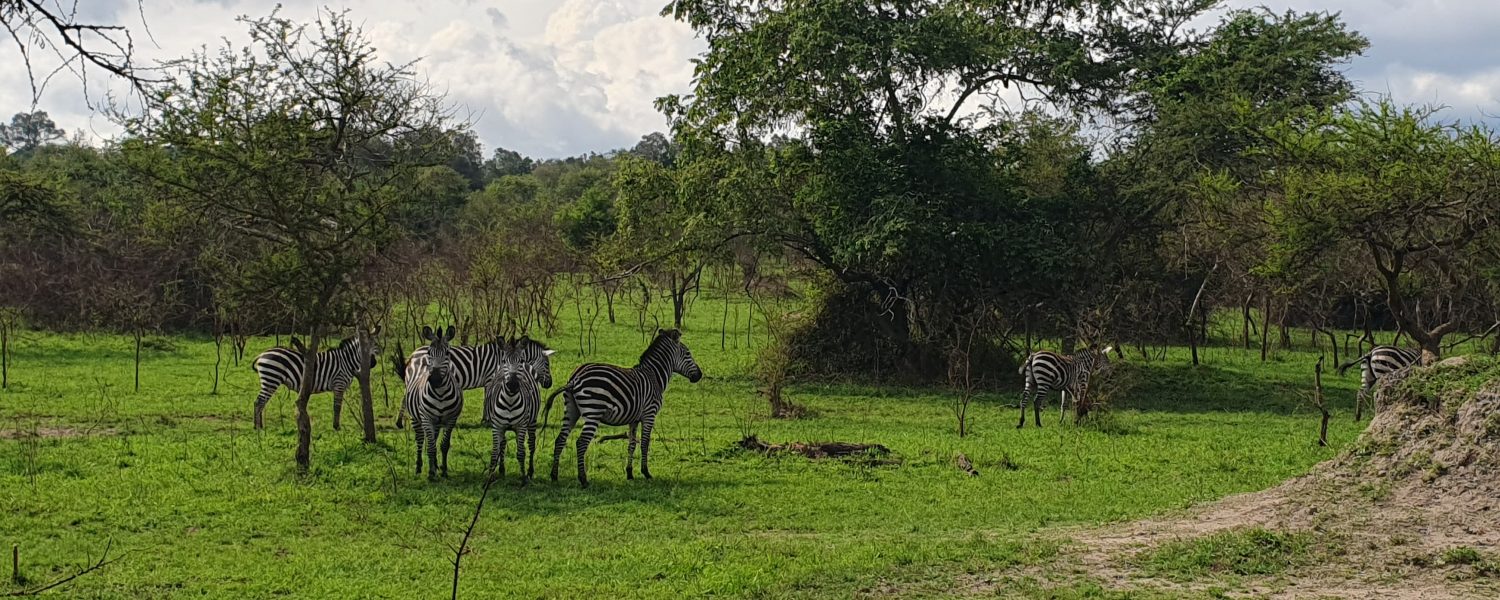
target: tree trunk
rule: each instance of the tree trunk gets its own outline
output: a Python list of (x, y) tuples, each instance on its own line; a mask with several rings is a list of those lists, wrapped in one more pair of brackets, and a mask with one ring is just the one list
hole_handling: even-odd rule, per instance
[[(372, 444), (377, 442), (375, 415), (373, 405), (373, 396), (370, 384), (370, 361), (361, 356), (360, 361), (360, 369), (357, 376), (360, 387), (361, 414), (364, 438), (364, 442)], [(361, 327), (358, 333), (361, 350), (372, 347), (373, 342), (365, 328)]]
[(1281, 349), (1286, 350), (1290, 350), (1293, 345), (1292, 339), (1287, 321), (1288, 321), (1290, 310), (1284, 307), (1279, 316), (1278, 328), (1279, 330), (1279, 340)]
[(1245, 349), (1251, 349), (1251, 329), (1253, 325), (1253, 320), (1251, 312), (1251, 308), (1253, 301), (1253, 294), (1247, 296), (1242, 306), (1243, 345)]
[(213, 386), (211, 391), (211, 395), (217, 395), (218, 386), (220, 377), (220, 369), (222, 362), (222, 349), (223, 333), (216, 328), (214, 337), (216, 356), (214, 367), (214, 373)]
[(1330, 342), (1330, 346), (1332, 347), (1333, 359), (1335, 365), (1342, 364), (1340, 357), (1340, 349), (1333, 330), (1329, 329), (1324, 331)]
[[(10, 325), (6, 322), (0, 321), (0, 389), (8, 389), (8, 359), (9, 351), (8, 346)], [(1497, 340), (1500, 340), (1500, 336), (1497, 336)]]
[(135, 342), (134, 365), (134, 390), (139, 393), (140, 387), (140, 369), (142, 342), (142, 331), (138, 326), (135, 330), (134, 340)]
[(313, 320), (310, 326), (309, 343), (304, 347), (303, 358), (304, 368), (296, 401), (296, 420), (298, 439), (294, 457), (299, 471), (306, 473), (310, 467), (311, 426), (308, 405), (313, 387), (313, 375), (317, 367), (318, 350), (322, 342), (322, 329), (321, 318)]
[(1270, 297), (1267, 293), (1262, 305), (1262, 325), (1260, 328), (1261, 343), (1260, 350), (1260, 358), (1263, 363), (1268, 360), (1270, 321)]
[(1186, 327), (1186, 331), (1191, 354), (1192, 365), (1198, 366), (1200, 363), (1198, 348), (1198, 337), (1196, 329), (1191, 324)]
[(615, 291), (612, 285), (608, 284), (603, 285), (605, 295), (607, 312), (609, 323), (613, 326), (616, 322), (616, 316), (613, 299)]
[(1411, 336), (1420, 344), (1421, 352), (1420, 364), (1424, 365), (1431, 365), (1437, 362), (1441, 357), (1441, 342), (1442, 336), (1429, 334), (1421, 336), (1421, 340), (1417, 340), (1417, 336)]

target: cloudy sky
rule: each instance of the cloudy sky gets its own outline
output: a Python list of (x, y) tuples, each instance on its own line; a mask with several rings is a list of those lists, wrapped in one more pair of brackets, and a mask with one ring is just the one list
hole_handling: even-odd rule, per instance
[[(392, 62), (421, 58), (420, 69), (455, 102), (473, 114), (476, 129), (487, 149), (502, 146), (540, 157), (555, 157), (630, 146), (642, 135), (665, 127), (651, 103), (658, 95), (686, 91), (691, 77), (690, 60), (704, 45), (683, 25), (657, 15), (666, 0), (342, 0), (325, 4), (350, 11), (362, 23), (383, 55)], [(1390, 95), (1400, 101), (1442, 104), (1451, 107), (1448, 116), (1489, 120), (1500, 112), (1500, 2), (1485, 0), (1232, 0), (1229, 5), (1336, 11), (1373, 42), (1370, 50), (1347, 69), (1364, 89)], [(140, 0), (80, 0), (80, 20), (124, 24), (134, 29), (141, 55), (148, 60), (180, 56), (203, 44), (244, 43), (244, 27), (233, 20), (237, 15), (264, 16), (277, 4), (271, 0)], [(92, 114), (74, 78), (57, 78), (50, 84), (37, 108), (48, 111), (62, 127), (106, 138), (115, 131), (106, 119)], [(30, 109), (30, 91), (14, 45), (0, 47), (0, 116)], [(283, 15), (299, 20), (309, 20), (323, 3), (284, 0)]]

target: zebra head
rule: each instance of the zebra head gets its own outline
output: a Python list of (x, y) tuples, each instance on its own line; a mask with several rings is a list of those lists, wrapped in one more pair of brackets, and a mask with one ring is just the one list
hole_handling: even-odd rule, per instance
[(369, 348), (360, 348), (361, 353), (368, 355), (369, 366), (373, 369), (376, 365), (380, 354), (383, 349), (379, 340), (379, 336), (381, 329), (381, 325), (376, 325), (375, 327), (366, 331), (365, 335), (356, 338), (359, 342), (368, 341)]
[(670, 351), (670, 363), (672, 371), (683, 375), (692, 383), (698, 382), (703, 376), (701, 369), (694, 359), (690, 350), (681, 340), (681, 331), (676, 329), (659, 330), (657, 338), (658, 342), (666, 343)]
[(511, 350), (526, 369), (533, 380), (543, 388), (550, 388), (553, 384), (549, 358), (555, 351), (546, 347), (543, 343), (530, 339), (528, 335), (524, 335), (519, 339), (514, 341)]
[(1106, 346), (1101, 350), (1090, 348), (1079, 353), (1075, 358), (1075, 363), (1081, 370), (1092, 373), (1096, 373), (1107, 369), (1110, 365), (1108, 355), (1113, 349), (1113, 346)]
[(427, 367), (429, 375), (429, 382), (436, 385), (441, 385), (448, 376), (449, 365), (448, 356), (451, 341), (454, 337), (455, 331), (451, 324), (445, 333), (440, 330), (436, 332), (429, 326), (424, 326), (421, 333), (424, 340), (429, 342), (427, 357)]

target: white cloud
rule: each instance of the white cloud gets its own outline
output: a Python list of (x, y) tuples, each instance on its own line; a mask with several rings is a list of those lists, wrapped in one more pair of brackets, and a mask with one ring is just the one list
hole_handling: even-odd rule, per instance
[[(657, 15), (665, 0), (567, 0), (543, 3), (534, 0), (336, 0), (335, 9), (347, 9), (364, 26), (385, 58), (397, 63), (422, 57), (419, 70), (454, 101), (479, 117), (474, 127), (487, 147), (503, 146), (535, 156), (552, 157), (627, 146), (666, 124), (651, 104), (660, 95), (687, 92), (693, 70), (689, 60), (704, 48), (686, 26)], [(1231, 0), (1231, 6), (1269, 5), (1273, 9), (1340, 11), (1347, 24), (1371, 38), (1372, 49), (1349, 66), (1349, 75), (1370, 91), (1390, 94), (1398, 101), (1444, 104), (1453, 108), (1449, 116), (1477, 118), (1500, 113), (1500, 45), (1492, 42), (1500, 30), (1500, 2), (1483, 0)], [(233, 20), (236, 15), (269, 15), (276, 0), (113, 0), (82, 2), (91, 16), (132, 27), (141, 57), (150, 60), (179, 57), (202, 45), (217, 46), (224, 37), (242, 46), (245, 27)], [(75, 78), (58, 76), (38, 104), (66, 128), (108, 137), (114, 130), (107, 119), (93, 115)], [(29, 108), (30, 92), (14, 46), (0, 48), (0, 117)], [(315, 15), (318, 5), (298, 2), (282, 8), (282, 15), (305, 22)], [(96, 100), (102, 98), (102, 81), (90, 87)], [(155, 41), (140, 26), (142, 11)]]

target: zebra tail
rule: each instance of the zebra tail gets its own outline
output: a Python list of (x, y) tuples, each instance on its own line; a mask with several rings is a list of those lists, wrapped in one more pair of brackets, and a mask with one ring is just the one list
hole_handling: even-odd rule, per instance
[(1034, 355), (1028, 355), (1018, 370), (1018, 374), (1025, 375), (1029, 366), (1032, 361)]
[(1338, 367), (1337, 373), (1340, 377), (1344, 376), (1346, 371), (1353, 366), (1369, 360), (1373, 352), (1364, 355)]
[(391, 359), (393, 363), (395, 372), (402, 381), (405, 382), (405, 376), (406, 364), (402, 359), (403, 353), (400, 342), (397, 343), (396, 353), (392, 355)]
[(569, 386), (565, 384), (549, 394), (544, 405), (541, 423), (543, 427), (549, 421), (550, 409), (556, 396), (568, 390)]

